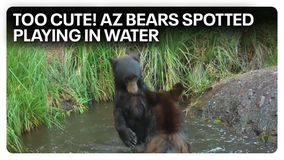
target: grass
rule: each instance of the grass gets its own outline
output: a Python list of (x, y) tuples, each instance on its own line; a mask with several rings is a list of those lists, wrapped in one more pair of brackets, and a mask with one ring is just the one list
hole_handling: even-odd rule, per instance
[(87, 110), (90, 103), (99, 102), (112, 101), (114, 94), (114, 87), (112, 71), (109, 62), (109, 58), (114, 56), (118, 57), (134, 50), (140, 53), (141, 64), (143, 67), (143, 73), (146, 83), (153, 89), (168, 89), (177, 82), (182, 82), (186, 88), (185, 95), (189, 97), (198, 95), (217, 80), (236, 74), (239, 74), (250, 70), (277, 65), (277, 25), (271, 25), (267, 23), (246, 29), (206, 28), (197, 28), (177, 29), (169, 28), (159, 34), (160, 43), (107, 43), (103, 42), (99, 43), (87, 43), (81, 42), (77, 43), (45, 44), (14, 43), (8, 37), (7, 45), (7, 147), (10, 152), (24, 152), (25, 149), (19, 138), (20, 135), (33, 130), (42, 126), (52, 127), (55, 126), (62, 128), (64, 127), (64, 117), (72, 112), (83, 113)]
[(55, 125), (59, 127), (63, 127), (60, 119), (64, 117), (60, 108), (55, 108), (51, 106), (47, 106), (47, 100), (48, 86), (52, 84), (46, 80), (46, 75), (43, 68), (47, 66), (45, 58), (44, 50), (40, 47), (17, 45), (19, 44), (8, 43), (7, 58), (7, 130), (7, 147), (10, 152), (12, 150), (20, 152), (23, 151), (23, 147), (22, 147), (18, 137), (20, 135), (23, 133), (29, 132), (34, 129), (43, 126), (51, 127), (51, 126)]

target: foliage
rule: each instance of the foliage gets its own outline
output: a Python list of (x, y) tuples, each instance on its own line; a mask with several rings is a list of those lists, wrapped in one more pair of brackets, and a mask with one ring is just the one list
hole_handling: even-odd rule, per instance
[(220, 124), (222, 121), (220, 119), (216, 119), (215, 122), (216, 124)]

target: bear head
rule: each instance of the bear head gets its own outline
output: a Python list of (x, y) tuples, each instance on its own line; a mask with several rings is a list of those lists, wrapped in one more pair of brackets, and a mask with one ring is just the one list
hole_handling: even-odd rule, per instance
[(152, 111), (152, 116), (154, 116), (156, 124), (157, 130), (161, 130), (168, 133), (175, 132), (179, 129), (183, 122), (181, 114), (181, 110), (178, 103), (178, 99), (181, 95), (184, 89), (182, 83), (178, 83), (174, 85), (172, 89), (168, 91), (164, 91), (156, 92), (148, 90), (145, 90), (145, 93), (148, 105), (147, 109)]
[(110, 64), (111, 64), (114, 77), (114, 79), (116, 87), (121, 88), (126, 88), (129, 93), (135, 93), (138, 91), (138, 87), (137, 83), (140, 78), (141, 80), (142, 74), (142, 70), (140, 65), (140, 61), (138, 55), (135, 53), (131, 53), (133, 54), (126, 55), (119, 58), (110, 58)]

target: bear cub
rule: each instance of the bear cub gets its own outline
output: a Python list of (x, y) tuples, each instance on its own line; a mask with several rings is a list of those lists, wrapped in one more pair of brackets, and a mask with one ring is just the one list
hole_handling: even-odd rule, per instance
[(149, 90), (145, 90), (145, 93), (147, 101), (147, 106), (148, 114), (150, 115), (149, 134), (146, 140), (145, 146), (140, 146), (136, 147), (136, 152), (153, 153), (190, 153), (190, 145), (185, 128), (184, 124), (184, 120), (182, 116), (181, 110), (178, 104), (178, 99), (182, 93), (183, 87), (181, 83), (176, 83), (171, 90), (167, 91), (154, 92)]
[(140, 64), (139, 57), (134, 53), (132, 54), (123, 56), (119, 58), (110, 58), (110, 62), (111, 64), (114, 77), (115, 89), (114, 114), (114, 119), (116, 131), (117, 131), (119, 136), (126, 146), (133, 148), (137, 145), (145, 143), (145, 140), (147, 136), (147, 130), (149, 121), (146, 115), (146, 98), (144, 94), (144, 89), (148, 88), (144, 83), (142, 76), (142, 70)]

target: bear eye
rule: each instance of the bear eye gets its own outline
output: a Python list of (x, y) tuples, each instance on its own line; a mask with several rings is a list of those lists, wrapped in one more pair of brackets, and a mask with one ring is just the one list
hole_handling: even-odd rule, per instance
[(124, 79), (126, 83), (130, 81), (130, 78), (129, 77), (125, 77)]
[(135, 80), (136, 81), (138, 76), (136, 75), (132, 75), (134, 76), (127, 76), (124, 78), (126, 82), (127, 82)]
[(137, 80), (137, 77), (139, 76), (135, 75), (133, 77), (134, 80)]

